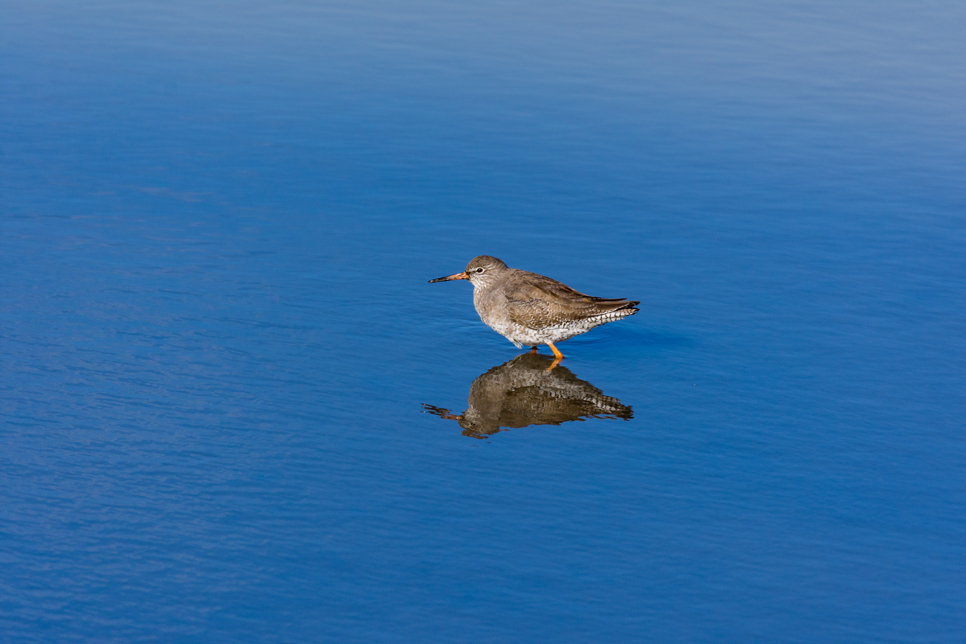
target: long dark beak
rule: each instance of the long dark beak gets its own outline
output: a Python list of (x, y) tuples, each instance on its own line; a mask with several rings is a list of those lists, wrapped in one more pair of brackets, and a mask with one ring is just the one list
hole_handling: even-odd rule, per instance
[(460, 273), (435, 279), (429, 280), (429, 283), (433, 283), (440, 282), (456, 280), (467, 280), (470, 278), (466, 272), (462, 272)]

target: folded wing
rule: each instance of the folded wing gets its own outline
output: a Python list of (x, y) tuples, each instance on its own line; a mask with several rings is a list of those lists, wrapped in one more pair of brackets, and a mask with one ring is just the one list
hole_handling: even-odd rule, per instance
[(509, 316), (514, 323), (533, 329), (562, 326), (579, 321), (615, 314), (613, 319), (636, 313), (638, 301), (631, 301), (624, 298), (598, 298), (581, 293), (562, 283), (552, 279), (534, 274), (529, 274), (527, 279), (513, 279), (505, 291)]

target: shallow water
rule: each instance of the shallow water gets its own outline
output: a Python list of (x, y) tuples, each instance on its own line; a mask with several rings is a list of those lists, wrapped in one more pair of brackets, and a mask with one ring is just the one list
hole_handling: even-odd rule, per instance
[[(6, 2), (0, 24), (0, 302), (1, 479), (6, 498), (0, 509), (0, 639), (7, 641), (333, 641), (955, 642), (964, 633), (966, 340), (965, 9), (956, 3), (576, 3), (223, 3)], [(483, 252), (599, 296), (641, 299), (641, 313), (561, 344), (567, 359), (551, 374), (477, 320), (467, 283), (426, 284)]]

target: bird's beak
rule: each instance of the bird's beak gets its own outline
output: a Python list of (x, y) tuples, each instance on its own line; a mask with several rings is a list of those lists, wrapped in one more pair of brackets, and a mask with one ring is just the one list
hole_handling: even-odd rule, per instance
[(456, 280), (468, 280), (469, 278), (468, 274), (465, 271), (460, 273), (448, 276), (435, 279), (429, 280), (429, 283), (433, 283), (440, 282)]

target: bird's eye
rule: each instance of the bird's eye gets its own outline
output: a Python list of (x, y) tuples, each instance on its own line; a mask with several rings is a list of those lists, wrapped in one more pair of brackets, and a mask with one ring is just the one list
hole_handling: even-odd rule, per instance
[(485, 269), (482, 267), (480, 267), (476, 269), (477, 274), (478, 273), (483, 273)]

